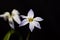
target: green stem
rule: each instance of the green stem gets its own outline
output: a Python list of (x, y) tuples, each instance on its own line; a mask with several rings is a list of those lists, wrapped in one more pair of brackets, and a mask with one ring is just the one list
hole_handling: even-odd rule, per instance
[(3, 40), (9, 40), (10, 36), (14, 33), (14, 30), (10, 29), (12, 30), (8, 31)]
[(29, 40), (30, 36), (30, 31), (27, 36), (26, 40)]

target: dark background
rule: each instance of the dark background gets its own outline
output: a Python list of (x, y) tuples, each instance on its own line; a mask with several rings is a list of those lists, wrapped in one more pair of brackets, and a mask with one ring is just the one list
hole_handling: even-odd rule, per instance
[[(40, 22), (42, 29), (41, 30), (36, 28), (34, 30), (31, 34), (30, 36), (30, 40), (47, 40), (52, 39), (50, 40), (54, 39), (52, 40), (57, 39), (59, 39), (60, 33), (59, 19), (59, 15), (60, 11), (59, 8), (60, 10), (60, 5), (58, 0), (57, 1), (53, 0), (11, 0), (13, 1), (9, 0), (0, 0), (0, 14), (2, 14), (7, 11), (10, 12), (14, 9), (17, 9), (20, 13), (20, 15), (27, 15), (28, 12), (31, 8), (34, 12), (35, 14), (35, 17), (38, 16), (43, 18), (45, 20), (41, 22)], [(23, 35), (24, 39), (22, 40), (26, 40), (25, 39), (27, 35), (30, 30), (29, 31), (28, 25), (27, 25), (23, 27), (19, 28), (17, 24), (16, 26), (17, 23), (15, 23), (15, 27), (16, 33), (15, 33), (11, 36), (10, 40), (18, 40), (19, 35), (18, 37), (19, 34), (17, 33), (19, 32)], [(11, 29), (8, 23), (8, 21), (6, 21), (2, 18), (0, 18), (0, 40), (3, 40), (4, 35)]]

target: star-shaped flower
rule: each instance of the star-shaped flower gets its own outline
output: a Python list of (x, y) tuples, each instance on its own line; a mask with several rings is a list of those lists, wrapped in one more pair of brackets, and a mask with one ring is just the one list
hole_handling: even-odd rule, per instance
[(27, 16), (21, 15), (22, 18), (26, 18), (21, 22), (20, 26), (23, 26), (29, 23), (29, 28), (31, 31), (32, 32), (35, 26), (36, 27), (38, 28), (41, 29), (40, 25), (38, 21), (42, 21), (44, 20), (40, 17), (35, 17), (34, 19), (34, 13), (32, 9), (29, 10), (31, 11), (29, 11)]
[(13, 18), (14, 20), (14, 21), (18, 23), (19, 25), (21, 22), (19, 17), (19, 13), (16, 9), (12, 9), (14, 10), (10, 13), (12, 13), (11, 16), (9, 12), (5, 12), (4, 14), (0, 15), (1, 18), (2, 16), (5, 20), (8, 19), (10, 27), (14, 29), (14, 25)]

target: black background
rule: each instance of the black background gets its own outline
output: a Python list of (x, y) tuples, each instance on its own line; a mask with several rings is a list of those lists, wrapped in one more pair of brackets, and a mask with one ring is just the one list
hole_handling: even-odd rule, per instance
[[(0, 14), (2, 14), (7, 11), (10, 12), (14, 9), (17, 9), (20, 13), (20, 15), (27, 15), (28, 11), (31, 9), (34, 11), (35, 15), (35, 17), (38, 16), (43, 18), (45, 20), (41, 22), (40, 22), (42, 29), (41, 30), (36, 28), (34, 30), (31, 34), (30, 36), (30, 40), (44, 40), (42, 39), (47, 40), (52, 39), (50, 40), (54, 39), (52, 40), (57, 39), (59, 39), (60, 33), (60, 27), (58, 21), (59, 23), (59, 17), (60, 9), (59, 11), (60, 7), (59, 1), (51, 0), (11, 0), (13, 1), (9, 0), (0, 0)], [(10, 39), (11, 40), (18, 40), (18, 34), (19, 36), (18, 32), (19, 30), (22, 35), (23, 35), (24, 39), (25, 40), (25, 39), (27, 35), (30, 30), (29, 29), (27, 24), (26, 26), (19, 28), (19, 26), (18, 28), (16, 24), (18, 23), (15, 23), (16, 28), (15, 26), (15, 30), (18, 31), (12, 35)], [(8, 23), (8, 21), (6, 21), (2, 18), (0, 18), (0, 40), (3, 40), (4, 35), (11, 29)], [(13, 36), (13, 37), (12, 38), (12, 36)]]

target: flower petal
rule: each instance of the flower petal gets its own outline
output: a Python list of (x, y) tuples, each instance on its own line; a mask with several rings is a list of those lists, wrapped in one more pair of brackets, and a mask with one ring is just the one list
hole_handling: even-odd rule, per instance
[(0, 15), (1, 18), (4, 18), (4, 20), (8, 20), (7, 19), (4, 14), (2, 15)]
[(12, 16), (15, 22), (16, 21), (19, 25), (21, 22), (21, 21), (19, 17), (19, 15), (15, 15), (13, 16)]
[(19, 15), (23, 18), (27, 18), (27, 16), (21, 15)]
[(10, 20), (9, 24), (12, 29), (14, 29), (14, 22), (11, 22)]
[(12, 18), (8, 18), (10, 27), (13, 29), (14, 29), (14, 23)]
[(27, 18), (33, 18), (34, 17), (34, 13), (32, 9), (30, 9), (30, 11), (29, 11), (27, 16), (29, 17)]
[(0, 15), (0, 17), (4, 17), (4, 15)]
[(0, 17), (5, 17), (11, 14), (8, 13), (10, 12), (5, 12), (4, 14), (0, 15)]
[(34, 24), (32, 23), (30, 23), (29, 26), (29, 28), (31, 31), (32, 32), (34, 28)]
[(41, 28), (39, 22), (34, 21), (33, 23), (35, 27), (39, 28), (40, 30)]
[(13, 9), (12, 14), (21, 14), (17, 11), (19, 10)]
[(24, 19), (19, 26), (23, 26), (27, 24), (28, 24), (28, 23), (27, 19)]
[(42, 21), (44, 20), (40, 17), (36, 17), (35, 19), (34, 17), (34, 21)]
[(3, 13), (5, 14), (0, 15), (0, 17), (3, 17), (5, 21), (6, 19), (7, 21), (8, 16), (10, 16), (10, 13), (8, 12)]

